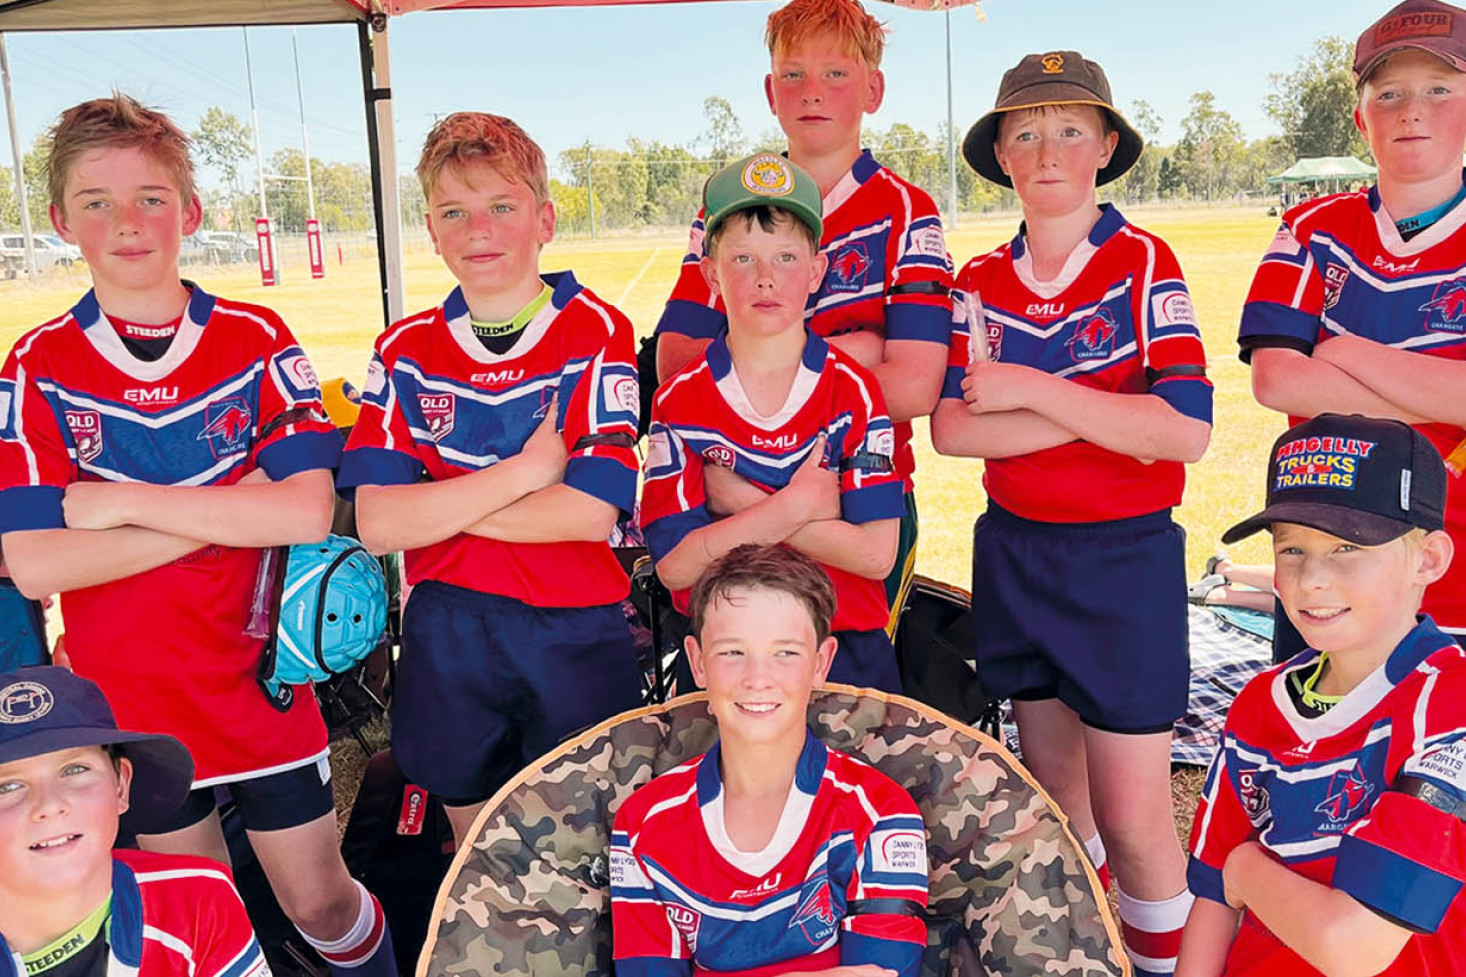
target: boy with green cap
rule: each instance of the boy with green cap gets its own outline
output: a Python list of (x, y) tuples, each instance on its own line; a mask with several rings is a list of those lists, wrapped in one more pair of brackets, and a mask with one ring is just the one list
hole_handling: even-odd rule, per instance
[(860, 364), (804, 327), (804, 303), (824, 278), (827, 258), (817, 250), (822, 225), (820, 190), (810, 175), (781, 156), (763, 152), (738, 161), (711, 177), (705, 189), (707, 254), (702, 260), (703, 275), (728, 309), (728, 329), (659, 389), (653, 405), (641, 514), (649, 550), (679, 612), (687, 613), (689, 588), (707, 566), (740, 543), (785, 544), (817, 560), (832, 577), (839, 599), (833, 627), (840, 646), (830, 680), (894, 691), (901, 689), (894, 651), (884, 629), (889, 611), (882, 582), (895, 558), (898, 524), (903, 511), (902, 484), (893, 461), (895, 437), (877, 382)]

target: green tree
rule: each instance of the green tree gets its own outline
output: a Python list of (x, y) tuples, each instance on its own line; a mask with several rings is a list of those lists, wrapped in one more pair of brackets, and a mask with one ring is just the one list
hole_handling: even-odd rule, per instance
[(228, 190), (229, 210), (233, 215), (234, 229), (239, 230), (248, 207), (243, 186), (243, 176), (247, 169), (247, 163), (253, 155), (253, 130), (235, 115), (216, 106), (208, 108), (200, 119), (196, 130), (191, 134), (198, 157), (204, 164), (215, 169), (223, 176)]
[(646, 197), (639, 217), (646, 224), (679, 224), (690, 220), (700, 205), (701, 188), (711, 169), (684, 146), (667, 145), (654, 141), (645, 143), (633, 136), (628, 142), (628, 155), (641, 158), (645, 162), (647, 173)]
[(1367, 145), (1353, 122), (1356, 94), (1352, 76), (1353, 43), (1331, 35), (1317, 40), (1309, 53), (1300, 57), (1291, 72), (1271, 74), (1273, 90), (1264, 100), (1264, 109), (1281, 129), (1295, 158), (1347, 155), (1367, 158)]
[(1267, 178), (1287, 168), (1294, 160), (1290, 142), (1286, 137), (1274, 135), (1250, 142), (1247, 147), (1241, 182), (1243, 187), (1250, 191), (1268, 192)]
[[(27, 205), (33, 233), (48, 233), (51, 227), (48, 211), (50, 196), (47, 172), (50, 150), (50, 142), (44, 132), (36, 137), (31, 150), (24, 154), (22, 168), (27, 197)], [(20, 217), (17, 210), (17, 224)]]
[(744, 154), (745, 139), (741, 124), (730, 103), (720, 96), (709, 96), (704, 100), (703, 111), (709, 127), (700, 139), (707, 147), (714, 169), (721, 168)]
[(1221, 199), (1231, 194), (1237, 187), (1244, 161), (1246, 149), (1240, 125), (1228, 112), (1216, 106), (1214, 94), (1208, 91), (1194, 93), (1190, 101), (1190, 111), (1182, 122), (1182, 135), (1175, 149), (1176, 162), (1181, 168), (1181, 178), (1194, 198), (1209, 200)]
[(1123, 180), (1123, 193), (1126, 200), (1140, 202), (1152, 199), (1157, 195), (1157, 185), (1162, 157), (1155, 143), (1162, 131), (1162, 120), (1149, 103), (1144, 100), (1135, 100), (1132, 104), (1132, 111), (1129, 120), (1145, 141), (1146, 147), (1138, 161)]
[(1184, 189), (1184, 185), (1180, 166), (1176, 165), (1171, 154), (1162, 155), (1158, 169), (1157, 182), (1157, 196), (1162, 199), (1171, 199), (1175, 197)]

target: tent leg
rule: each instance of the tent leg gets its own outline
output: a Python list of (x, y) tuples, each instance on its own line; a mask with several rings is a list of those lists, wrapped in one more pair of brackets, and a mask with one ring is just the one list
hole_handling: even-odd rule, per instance
[(374, 188), (373, 202), (385, 328), (404, 316), (404, 291), (401, 219), (394, 128), (392, 110), (386, 15), (378, 13), (370, 17), (370, 23), (358, 22), (359, 47), (371, 171)]

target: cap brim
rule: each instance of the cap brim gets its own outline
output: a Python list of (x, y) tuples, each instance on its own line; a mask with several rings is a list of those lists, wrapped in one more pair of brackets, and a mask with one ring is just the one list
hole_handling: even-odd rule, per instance
[(742, 211), (762, 206), (785, 211), (812, 229), (816, 241), (822, 240), (822, 217), (799, 205), (788, 198), (769, 197), (741, 201), (714, 214), (704, 214), (704, 233), (709, 235), (731, 216)]
[(1108, 164), (1096, 174), (1096, 186), (1103, 186), (1121, 177), (1133, 167), (1143, 151), (1143, 139), (1113, 106), (1096, 99), (1083, 89), (1067, 84), (1032, 86), (1023, 90), (1023, 102), (998, 107), (981, 117), (969, 130), (963, 140), (962, 154), (969, 166), (982, 177), (1001, 186), (1012, 188), (1012, 180), (998, 164), (994, 146), (997, 136), (1000, 116), (1008, 112), (1054, 105), (1092, 105), (1105, 111), (1113, 128), (1119, 135), (1119, 140)]
[(194, 766), (190, 753), (180, 741), (169, 736), (122, 731), (87, 726), (49, 729), (7, 741), (0, 750), (0, 764), (57, 751), (89, 746), (118, 746), (134, 767), (128, 811), (120, 818), (120, 830), (126, 834), (163, 832), (172, 827), (172, 819), (185, 800), (192, 786)]
[(1416, 527), (1411, 523), (1346, 507), (1313, 502), (1285, 502), (1275, 504), (1230, 528), (1220, 537), (1223, 544), (1231, 544), (1280, 522), (1292, 523), (1309, 527), (1364, 546), (1382, 545), (1406, 534)]

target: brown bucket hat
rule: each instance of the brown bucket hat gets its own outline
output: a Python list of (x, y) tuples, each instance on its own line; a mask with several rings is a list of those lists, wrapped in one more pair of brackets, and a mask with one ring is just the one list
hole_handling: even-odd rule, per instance
[(967, 162), (978, 174), (995, 183), (1012, 188), (1012, 182), (999, 166), (994, 149), (1000, 115), (1006, 112), (1049, 105), (1070, 104), (1095, 105), (1106, 112), (1119, 140), (1109, 163), (1097, 175), (1096, 186), (1102, 186), (1120, 177), (1132, 167), (1141, 154), (1144, 141), (1113, 105), (1109, 83), (1101, 66), (1073, 51), (1056, 51), (1026, 56), (1003, 76), (994, 109), (982, 117), (971, 127), (963, 141), (962, 151)]
[(1466, 72), (1466, 10), (1434, 0), (1406, 0), (1394, 7), (1361, 34), (1356, 43), (1353, 69), (1356, 86), (1362, 85), (1371, 73), (1390, 56), (1404, 49), (1415, 49), (1434, 55), (1458, 71)]

